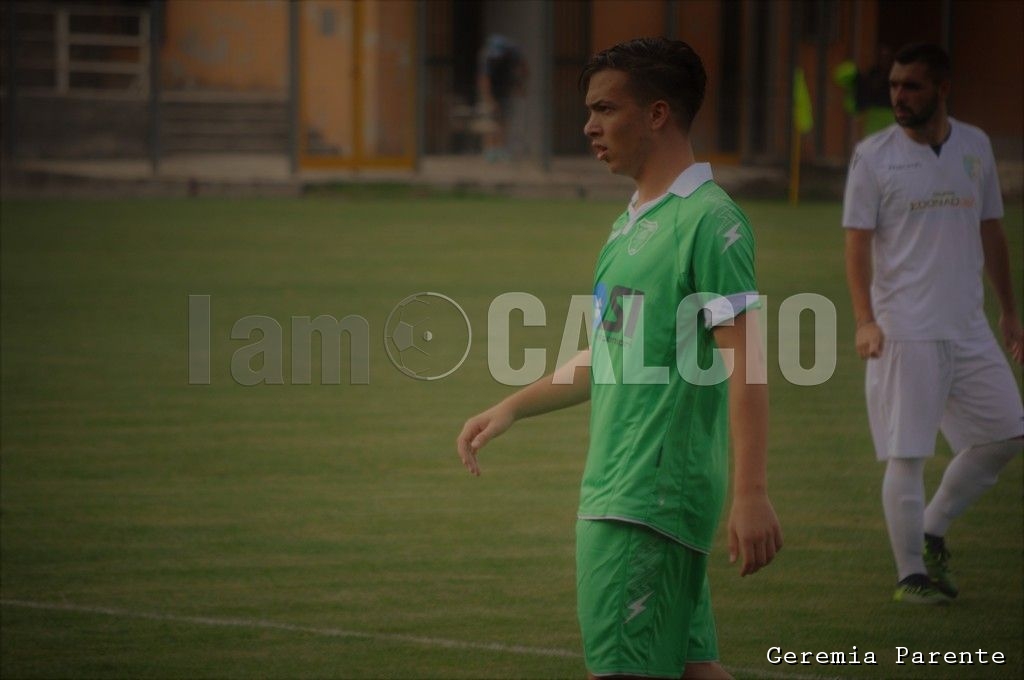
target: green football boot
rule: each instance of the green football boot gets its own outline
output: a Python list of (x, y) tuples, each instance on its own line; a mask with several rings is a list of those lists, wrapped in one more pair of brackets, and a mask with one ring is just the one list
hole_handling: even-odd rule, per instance
[(913, 574), (900, 581), (892, 599), (897, 602), (927, 605), (948, 605), (951, 601), (950, 597), (941, 591), (926, 574)]

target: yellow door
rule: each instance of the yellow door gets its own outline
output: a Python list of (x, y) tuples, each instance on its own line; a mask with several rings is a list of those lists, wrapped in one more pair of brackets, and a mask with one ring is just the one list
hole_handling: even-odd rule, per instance
[(305, 0), (299, 7), (299, 165), (307, 168), (413, 167), (415, 158), (415, 103), (416, 89), (415, 34), (416, 10), (413, 0)]

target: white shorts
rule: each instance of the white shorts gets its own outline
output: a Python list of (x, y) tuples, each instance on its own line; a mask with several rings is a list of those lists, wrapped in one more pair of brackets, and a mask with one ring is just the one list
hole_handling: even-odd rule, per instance
[(878, 460), (901, 458), (924, 458), (933, 456), (937, 434), (940, 429), (955, 454), (971, 447), (1021, 436), (1024, 432), (1024, 410), (1019, 387), (1002, 351), (990, 329), (985, 334), (969, 340), (925, 341), (885, 341), (881, 357), (867, 360), (866, 392), (869, 421)]

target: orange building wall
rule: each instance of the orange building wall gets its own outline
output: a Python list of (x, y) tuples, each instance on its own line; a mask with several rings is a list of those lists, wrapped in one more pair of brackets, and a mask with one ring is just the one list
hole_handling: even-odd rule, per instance
[(1024, 93), (1020, 85), (1024, 74), (1024, 53), (1022, 49), (1021, 28), (1024, 23), (1024, 3), (996, 0), (977, 0), (969, 3), (954, 3), (951, 56), (953, 63), (953, 81), (951, 95), (951, 114), (983, 129), (992, 137), (997, 154), (1019, 158), (1024, 124)]
[(717, 136), (718, 92), (716, 86), (719, 76), (720, 59), (719, 50), (720, 9), (717, 0), (693, 0), (678, 3), (676, 34), (677, 38), (686, 42), (700, 55), (708, 76), (708, 80), (704, 103), (695, 120), (694, 131), (694, 144), (696, 152), (706, 154), (715, 150)]
[(161, 53), (162, 86), (168, 89), (196, 89), (284, 93), (287, 89), (288, 68), (287, 57), (288, 25), (288, 8), (286, 0), (218, 0), (214, 2), (201, 2), (197, 0), (169, 0), (165, 6), (165, 38)]
[(593, 52), (597, 52), (626, 40), (639, 37), (665, 35), (666, 0), (593, 0), (591, 8), (592, 23), (591, 30)]
[[(676, 3), (677, 18), (676, 37), (689, 43), (701, 57), (709, 76), (704, 105), (697, 117), (694, 130), (695, 147), (698, 153), (713, 153), (717, 131), (717, 98), (716, 81), (719, 63), (719, 0), (689, 0)], [(591, 7), (592, 52), (596, 52), (628, 39), (647, 36), (665, 36), (668, 32), (666, 24), (667, 6), (665, 0), (593, 0)]]
[[(866, 70), (873, 66), (876, 59), (878, 48), (878, 7), (876, 2), (860, 2), (852, 1), (856, 11), (859, 15), (859, 38), (854, 45), (855, 55), (858, 68)], [(856, 36), (851, 36), (851, 41), (856, 40)], [(843, 0), (848, 3), (853, 0)], [(851, 26), (851, 32), (855, 29)]]
[(769, 102), (774, 114), (768, 151), (781, 158), (787, 153), (792, 122), (790, 114), (790, 91), (792, 75), (788, 67), (792, 20), (791, 13), (794, 7), (794, 2), (780, 0), (775, 6), (775, 26), (777, 33), (775, 47), (778, 52), (776, 56), (782, 66), (774, 70), (772, 87), (775, 89)]

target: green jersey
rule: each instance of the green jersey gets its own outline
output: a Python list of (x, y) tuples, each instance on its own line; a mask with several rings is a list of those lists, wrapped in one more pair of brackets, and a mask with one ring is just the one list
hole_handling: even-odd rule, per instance
[(756, 302), (753, 237), (747, 217), (713, 180), (709, 164), (695, 164), (680, 175), (665, 196), (620, 216), (599, 256), (595, 273), (595, 309), (592, 339), (590, 444), (583, 478), (579, 514), (581, 519), (614, 519), (643, 524), (698, 551), (709, 552), (728, 485), (728, 422), (726, 381), (722, 366), (713, 337), (714, 326), (726, 323)]

